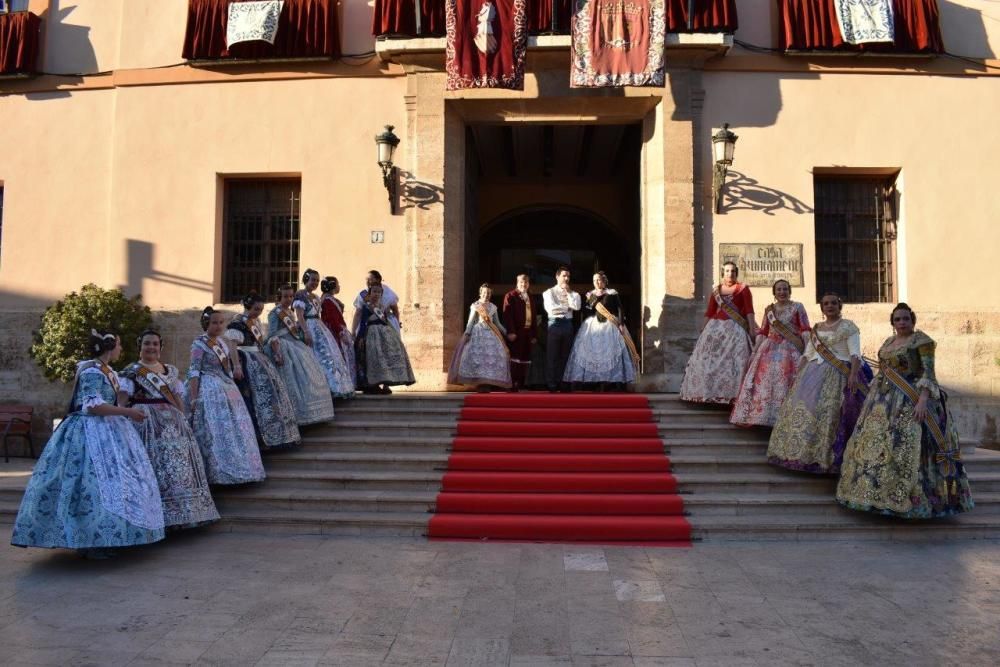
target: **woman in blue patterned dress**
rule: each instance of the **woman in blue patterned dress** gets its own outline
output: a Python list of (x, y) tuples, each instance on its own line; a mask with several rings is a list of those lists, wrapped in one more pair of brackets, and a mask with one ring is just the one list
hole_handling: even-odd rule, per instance
[(205, 460), (209, 480), (211, 484), (229, 485), (260, 481), (266, 477), (258, 448), (252, 421), (234, 379), (243, 375), (238, 356), (231, 351), (222, 336), (225, 328), (225, 313), (206, 306), (202, 313), (201, 324), (206, 333), (195, 339), (191, 347), (191, 360), (188, 372), (188, 389), (193, 429)]
[(292, 309), (295, 287), (289, 284), (281, 287), (278, 294), (278, 302), (268, 315), (268, 349), (287, 388), (299, 427), (330, 421), (334, 419), (334, 406), (322, 367), (316, 357), (302, 340), (302, 333)]
[(176, 367), (160, 362), (162, 340), (159, 333), (153, 330), (146, 330), (138, 338), (140, 360), (122, 371), (121, 388), (130, 398), (131, 405), (144, 413), (146, 417), (138, 428), (157, 479), (162, 502), (165, 526), (178, 528), (191, 527), (218, 520), (219, 515), (209, 489), (200, 449), (184, 413), (184, 389)]
[(163, 511), (156, 478), (141, 439), (132, 422), (141, 422), (146, 418), (142, 410), (117, 406), (120, 383), (117, 374), (108, 365), (121, 355), (120, 341), (115, 334), (92, 331), (88, 346), (95, 358), (79, 363), (68, 415), (52, 435), (35, 466), (16, 517), (11, 543), (17, 546), (58, 547), (87, 550), (88, 555), (103, 556), (106, 548), (153, 543), (164, 537)]
[(388, 313), (383, 307), (383, 294), (381, 284), (375, 284), (370, 287), (360, 310), (356, 310), (352, 324), (352, 330), (357, 330), (356, 349), (358, 384), (366, 393), (377, 394), (391, 394), (390, 386), (415, 384), (415, 380), (408, 355), (398, 332), (391, 324)]
[(306, 269), (302, 278), (305, 289), (298, 291), (295, 295), (293, 306), (299, 326), (303, 332), (304, 342), (310, 346), (323, 368), (332, 395), (337, 398), (347, 398), (353, 396), (355, 389), (354, 378), (345, 358), (331, 332), (321, 320), (321, 309), (319, 299), (315, 293), (320, 281), (320, 274), (312, 269)]
[(497, 307), (491, 302), (492, 291), (489, 285), (484, 283), (479, 290), (480, 298), (470, 306), (470, 313), (462, 339), (456, 349), (449, 374), (448, 382), (453, 384), (477, 386), (480, 391), (489, 391), (491, 387), (511, 389), (510, 356), (505, 337), (507, 332), (499, 319)]
[(242, 298), (244, 311), (230, 322), (224, 335), (237, 349), (244, 376), (237, 383), (254, 424), (263, 449), (267, 450), (297, 445), (300, 441), (300, 435), (293, 406), (283, 379), (272, 361), (263, 351), (264, 335), (258, 320), (264, 307), (264, 299), (254, 291)]
[(974, 507), (969, 482), (961, 458), (958, 432), (947, 404), (947, 395), (937, 383), (935, 368), (935, 340), (915, 328), (917, 316), (906, 303), (899, 303), (889, 317), (896, 334), (883, 343), (878, 353), (880, 370), (870, 388), (855, 429), (847, 445), (836, 495), (838, 502), (848, 508), (907, 519), (939, 518), (969, 511)]

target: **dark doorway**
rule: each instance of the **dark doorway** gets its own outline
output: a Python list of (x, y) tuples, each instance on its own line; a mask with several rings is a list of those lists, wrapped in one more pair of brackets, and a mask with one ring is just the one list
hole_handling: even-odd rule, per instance
[(516, 275), (524, 272), (532, 278), (532, 293), (540, 293), (554, 284), (556, 268), (565, 265), (571, 269), (573, 288), (583, 294), (592, 289), (592, 275), (601, 269), (622, 297), (627, 325), (635, 337), (639, 334), (641, 302), (639, 176), (641, 140), (640, 125), (525, 125), (477, 125), (469, 127), (467, 190), (466, 305), (477, 298), (479, 284), (488, 283), (493, 287), (495, 304), (500, 305), (502, 294), (513, 287)]

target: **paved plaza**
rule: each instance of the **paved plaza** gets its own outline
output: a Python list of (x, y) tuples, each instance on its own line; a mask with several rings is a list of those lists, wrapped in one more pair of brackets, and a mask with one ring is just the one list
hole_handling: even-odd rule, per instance
[[(939, 545), (882, 542), (746, 543), (697, 544), (691, 548), (661, 548), (431, 542), (418, 539), (293, 537), (199, 531), (175, 536), (158, 545), (130, 550), (109, 561), (87, 561), (71, 552), (0, 547), (0, 652), (3, 664), (116, 665), (230, 664), (235, 665), (563, 665), (661, 667), (724, 665), (996, 665), (1000, 648), (1000, 543), (971, 541)], [(11, 534), (7, 526), (0, 533), (5, 545)]]

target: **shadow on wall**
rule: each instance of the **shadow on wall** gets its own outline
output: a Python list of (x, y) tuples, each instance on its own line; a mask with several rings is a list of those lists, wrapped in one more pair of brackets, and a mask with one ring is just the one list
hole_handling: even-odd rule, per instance
[(126, 272), (127, 280), (126, 284), (117, 286), (128, 296), (143, 294), (144, 280), (151, 280), (189, 289), (207, 292), (210, 300), (215, 288), (212, 283), (161, 271), (154, 268), (155, 254), (155, 248), (152, 243), (133, 239), (126, 239)]
[[(1000, 25), (1000, 4), (994, 1), (987, 4), (993, 9), (988, 13), (946, 0), (939, 0), (939, 5), (941, 28), (945, 40), (945, 48), (950, 52), (966, 57), (987, 59), (997, 57), (990, 44), (986, 28), (987, 20), (995, 26)], [(951, 36), (961, 36), (961, 42), (951, 37)]]
[(444, 189), (436, 185), (418, 180), (412, 172), (400, 170), (400, 201), (398, 214), (402, 214), (407, 209), (414, 208), (428, 210), (433, 206), (443, 203), (444, 197)]
[(729, 169), (723, 191), (723, 199), (722, 208), (723, 212), (746, 210), (756, 211), (773, 216), (775, 211), (784, 210), (797, 214), (812, 214), (815, 210), (804, 202), (785, 192), (765, 186), (743, 173)]
[(58, 51), (59, 61), (64, 64), (56, 69), (46, 62), (45, 69), (61, 74), (92, 74), (99, 71), (96, 54), (90, 39), (90, 26), (70, 24), (65, 21), (80, 4), (70, 4), (62, 0), (50, 0), (49, 8), (41, 15), (45, 28), (46, 51)]

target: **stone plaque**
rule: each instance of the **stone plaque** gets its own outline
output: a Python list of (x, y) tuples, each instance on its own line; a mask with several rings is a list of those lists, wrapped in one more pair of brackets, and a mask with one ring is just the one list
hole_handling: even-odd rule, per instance
[(751, 286), (770, 286), (778, 279), (788, 280), (792, 287), (803, 287), (802, 253), (803, 244), (762, 243), (722, 243), (719, 247), (719, 256), (720, 278), (723, 262), (735, 262), (739, 269), (739, 281)]

